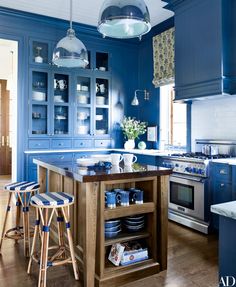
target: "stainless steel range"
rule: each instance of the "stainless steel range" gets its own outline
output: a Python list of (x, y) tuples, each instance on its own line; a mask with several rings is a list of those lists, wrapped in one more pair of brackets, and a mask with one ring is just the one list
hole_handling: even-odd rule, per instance
[(217, 158), (225, 158), (230, 156), (228, 154), (206, 155), (201, 152), (194, 153), (174, 154), (164, 159), (161, 165), (173, 169), (173, 173), (170, 177), (169, 196), (169, 219), (194, 229), (207, 234), (209, 227), (210, 203), (209, 181), (208, 178), (209, 174), (208, 166), (210, 160)]

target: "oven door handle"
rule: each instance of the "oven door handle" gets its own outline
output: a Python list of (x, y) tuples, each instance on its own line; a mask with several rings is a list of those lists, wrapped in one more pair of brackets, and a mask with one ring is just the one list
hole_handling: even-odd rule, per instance
[(175, 174), (173, 176), (173, 173), (170, 177), (170, 180), (173, 179), (173, 182), (175, 177), (177, 178), (189, 180), (193, 180), (192, 181), (204, 183), (206, 180), (206, 178), (196, 177), (187, 175), (183, 175)]

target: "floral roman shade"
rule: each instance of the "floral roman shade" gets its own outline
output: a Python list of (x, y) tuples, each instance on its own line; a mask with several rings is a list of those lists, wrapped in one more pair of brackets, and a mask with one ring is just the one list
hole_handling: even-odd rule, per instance
[(153, 84), (157, 87), (168, 84), (174, 82), (174, 28), (170, 28), (164, 32), (153, 37), (153, 48), (154, 70), (154, 75)]

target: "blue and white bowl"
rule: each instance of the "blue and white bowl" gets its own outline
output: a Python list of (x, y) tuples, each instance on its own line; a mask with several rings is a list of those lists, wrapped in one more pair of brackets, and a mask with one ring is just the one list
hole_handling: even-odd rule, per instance
[(119, 225), (120, 225), (121, 220), (119, 219), (115, 220), (113, 220), (105, 221), (105, 230), (106, 228), (117, 227)]
[(120, 229), (116, 231), (108, 231), (106, 232), (105, 230), (105, 237), (108, 238), (113, 238), (117, 236), (121, 231), (121, 229)]
[(121, 224), (118, 225), (113, 227), (107, 228), (109, 227), (105, 227), (105, 232), (114, 232), (119, 230), (120, 228), (121, 230)]

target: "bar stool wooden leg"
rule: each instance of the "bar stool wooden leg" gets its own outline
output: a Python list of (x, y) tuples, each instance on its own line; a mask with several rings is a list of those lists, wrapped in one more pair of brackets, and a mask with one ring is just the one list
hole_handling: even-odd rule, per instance
[[(67, 234), (68, 238), (69, 246), (72, 262), (74, 273), (75, 279), (78, 280), (79, 280), (79, 277), (77, 267), (75, 256), (74, 248), (73, 243), (70, 227), (69, 216), (69, 205), (68, 207), (62, 207), (61, 209), (64, 216), (65, 221), (66, 225)], [(67, 211), (66, 209), (67, 208)]]
[(37, 208), (35, 210), (36, 215), (36, 219), (35, 223), (33, 239), (32, 244), (30, 257), (28, 265), (27, 273), (30, 274), (31, 267), (32, 263), (32, 258), (35, 251), (36, 239), (39, 233), (39, 227), (40, 225), (39, 212)]
[[(21, 231), (20, 227), (21, 217), (21, 202), (18, 196), (16, 199), (16, 229), (15, 234), (20, 233)], [(15, 243), (18, 243), (18, 239), (15, 239)]]
[(42, 231), (42, 239), (41, 252), (40, 265), (39, 278), (38, 287), (46, 287), (46, 274), (47, 268), (48, 254), (49, 236), (48, 216), (49, 212), (48, 209), (44, 209), (43, 211), (44, 215), (43, 214), (44, 222), (44, 223)]
[(5, 214), (5, 217), (3, 227), (1, 238), (0, 245), (0, 253), (1, 255), (1, 250), (3, 241), (5, 236), (6, 230), (7, 221), (9, 213), (11, 206), (10, 206), (12, 195), (11, 191), (9, 194), (9, 195), (7, 207)]
[[(57, 216), (57, 221), (58, 233), (58, 237), (59, 245), (60, 247), (64, 247), (65, 246), (64, 233), (63, 226), (64, 228), (64, 220), (63, 215), (60, 209), (58, 210), (56, 210)], [(67, 257), (66, 256), (65, 252), (59, 257), (63, 258)]]

